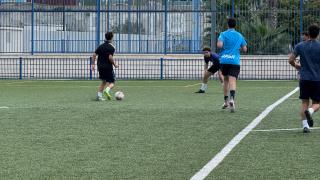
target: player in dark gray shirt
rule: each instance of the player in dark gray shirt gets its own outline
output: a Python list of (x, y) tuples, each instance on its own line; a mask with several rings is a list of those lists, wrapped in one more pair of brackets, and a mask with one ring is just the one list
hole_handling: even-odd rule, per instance
[[(299, 84), (300, 90), (300, 94), (299, 98), (302, 100), (300, 116), (301, 116), (303, 127), (303, 132), (306, 133), (310, 132), (309, 127), (313, 127), (313, 123), (312, 114), (319, 110), (320, 94), (320, 43), (317, 39), (320, 30), (319, 26), (315, 25), (311, 25), (308, 29), (310, 39), (308, 41), (304, 41), (295, 46), (294, 52), (290, 54), (289, 63), (298, 70), (300, 71), (300, 79)], [(300, 63), (297, 62), (296, 59), (299, 55), (300, 59)], [(309, 108), (309, 99), (313, 100), (311, 105)]]
[(102, 95), (104, 94), (110, 101), (111, 99), (110, 90), (114, 87), (115, 79), (114, 70), (113, 72), (113, 67), (118, 68), (118, 66), (115, 62), (113, 58), (113, 56), (115, 52), (115, 48), (113, 44), (111, 43), (113, 39), (113, 35), (114, 36), (112, 32), (107, 32), (105, 35), (105, 42), (98, 47), (93, 55), (93, 60), (92, 67), (91, 67), (93, 71), (95, 70), (95, 66), (96, 56), (98, 56), (98, 61), (97, 63), (98, 67), (99, 77), (102, 81), (98, 89), (97, 98), (98, 101), (102, 101), (105, 100)]

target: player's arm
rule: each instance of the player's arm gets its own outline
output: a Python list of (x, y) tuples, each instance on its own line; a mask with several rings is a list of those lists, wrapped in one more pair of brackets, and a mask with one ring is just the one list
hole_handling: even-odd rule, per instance
[(116, 68), (120, 67), (115, 63), (113, 56), (110, 54), (109, 55), (109, 62)]
[(204, 71), (207, 71), (208, 69), (208, 63), (205, 63), (204, 66)]
[(95, 52), (92, 57), (92, 61), (91, 70), (94, 71), (95, 69), (95, 64), (97, 55)]
[(223, 46), (223, 41), (219, 40), (218, 39), (217, 46), (220, 50)]
[(297, 56), (296, 54), (292, 53), (290, 53), (289, 58), (289, 64), (294, 67), (298, 70), (302, 67), (301, 66), (299, 63), (298, 64), (296, 60)]
[(245, 45), (243, 46), (241, 46), (240, 50), (243, 52), (247, 52), (247, 46)]

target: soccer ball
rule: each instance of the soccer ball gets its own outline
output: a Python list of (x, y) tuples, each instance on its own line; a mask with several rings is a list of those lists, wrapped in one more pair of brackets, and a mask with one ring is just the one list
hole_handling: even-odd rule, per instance
[(117, 100), (122, 100), (124, 97), (124, 93), (120, 91), (117, 91), (115, 94), (116, 101)]

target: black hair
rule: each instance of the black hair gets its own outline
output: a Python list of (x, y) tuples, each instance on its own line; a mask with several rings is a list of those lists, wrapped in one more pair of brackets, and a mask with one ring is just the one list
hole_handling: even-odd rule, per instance
[(320, 29), (319, 26), (314, 24), (314, 25), (309, 26), (308, 29), (309, 34), (310, 38), (314, 39), (317, 38), (317, 37), (319, 34)]
[(228, 18), (228, 22), (227, 20), (228, 26), (230, 28), (235, 28), (236, 26), (236, 20), (233, 18)]
[(105, 38), (108, 42), (109, 41), (113, 38), (114, 35), (113, 32), (109, 32), (105, 33)]

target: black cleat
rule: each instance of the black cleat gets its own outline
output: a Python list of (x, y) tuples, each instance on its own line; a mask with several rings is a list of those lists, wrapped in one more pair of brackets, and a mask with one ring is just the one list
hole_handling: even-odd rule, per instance
[(313, 127), (314, 122), (310, 113), (308, 110), (304, 110), (306, 111), (304, 112), (307, 119), (307, 122), (310, 127)]
[(310, 132), (309, 128), (305, 127), (303, 129), (303, 133), (310, 133)]
[(195, 92), (196, 93), (205, 93), (205, 91), (200, 89), (199, 91)]

